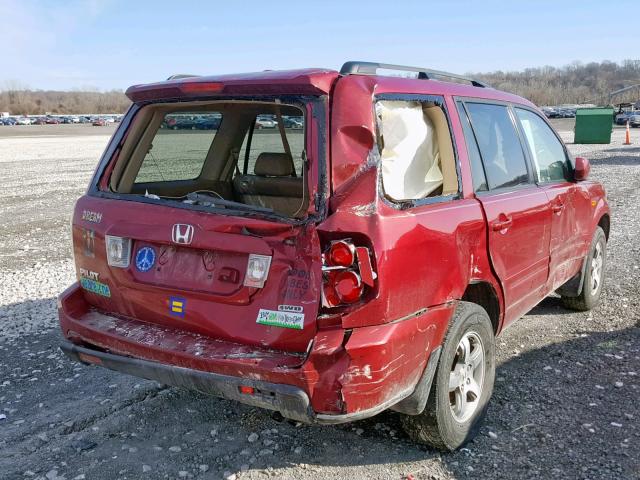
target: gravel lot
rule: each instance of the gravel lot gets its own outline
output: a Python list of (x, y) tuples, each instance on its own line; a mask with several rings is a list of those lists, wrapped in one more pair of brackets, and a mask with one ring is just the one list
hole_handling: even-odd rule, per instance
[[(573, 153), (588, 156), (592, 162), (592, 176), (605, 184), (613, 212), (606, 285), (601, 305), (592, 312), (575, 313), (562, 309), (558, 298), (550, 297), (499, 337), (497, 383), (482, 435), (461, 451), (446, 455), (412, 444), (401, 431), (397, 415), (389, 412), (355, 424), (333, 427), (302, 426), (276, 420), (267, 412), (91, 367), (73, 364), (56, 348), (60, 340), (55, 310), (55, 296), (74, 280), (69, 243), (68, 222), (74, 201), (83, 192), (112, 128), (61, 125), (37, 127), (0, 127), (0, 338), (0, 477), (10, 479), (36, 478), (50, 480), (90, 479), (223, 478), (254, 479), (269, 476), (294, 479), (322, 478), (421, 479), (500, 478), (625, 479), (640, 478), (640, 134), (632, 130), (634, 146), (622, 146), (623, 131), (616, 128), (612, 145), (594, 146), (569, 145)], [(572, 139), (568, 121), (557, 124), (568, 142)]]

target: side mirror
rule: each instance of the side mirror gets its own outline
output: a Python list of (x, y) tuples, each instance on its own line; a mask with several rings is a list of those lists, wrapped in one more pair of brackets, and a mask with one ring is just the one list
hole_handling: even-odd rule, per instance
[(588, 159), (583, 157), (575, 157), (574, 178), (575, 181), (582, 181), (587, 179), (590, 172), (590, 164)]

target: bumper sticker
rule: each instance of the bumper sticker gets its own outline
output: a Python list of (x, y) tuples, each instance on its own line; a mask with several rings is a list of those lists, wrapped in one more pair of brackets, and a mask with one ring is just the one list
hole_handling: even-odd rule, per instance
[(278, 311), (283, 312), (299, 313), (303, 313), (303, 307), (298, 305), (278, 305)]
[(256, 323), (264, 325), (295, 329), (302, 330), (304, 321), (304, 313), (294, 313), (279, 311), (260, 309)]
[(147, 272), (153, 267), (155, 263), (156, 255), (155, 250), (151, 247), (146, 246), (139, 249), (136, 255), (135, 263), (138, 270), (142, 272)]
[(109, 286), (96, 280), (90, 278), (82, 277), (80, 279), (80, 284), (82, 288), (88, 291), (104, 297), (110, 298), (111, 296)]
[(186, 299), (181, 297), (170, 297), (169, 302), (169, 313), (174, 316), (183, 317), (185, 316), (186, 306)]

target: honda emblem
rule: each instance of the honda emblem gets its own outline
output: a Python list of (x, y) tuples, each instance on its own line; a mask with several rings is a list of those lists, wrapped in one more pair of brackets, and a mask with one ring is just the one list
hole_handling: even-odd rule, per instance
[(177, 244), (183, 244), (187, 245), (191, 244), (193, 237), (193, 233), (194, 229), (192, 225), (186, 224), (174, 224), (172, 230), (172, 241)]

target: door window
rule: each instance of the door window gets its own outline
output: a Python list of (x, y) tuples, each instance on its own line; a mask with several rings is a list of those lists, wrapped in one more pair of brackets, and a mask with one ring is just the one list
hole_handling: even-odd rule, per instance
[(489, 189), (507, 188), (529, 183), (529, 178), (525, 158), (520, 141), (506, 106), (481, 103), (465, 103), (478, 144), (487, 178)]
[(381, 159), (382, 185), (386, 197), (397, 201), (418, 200), (430, 197), (453, 195), (458, 193), (458, 180), (453, 147), (447, 119), (444, 109), (434, 102), (417, 100), (392, 100), (380, 99), (375, 103)]
[(567, 180), (569, 179), (569, 174), (568, 163), (563, 146), (551, 129), (539, 116), (532, 112), (524, 109), (516, 108), (515, 110), (529, 147), (533, 161), (538, 181), (542, 183)]

